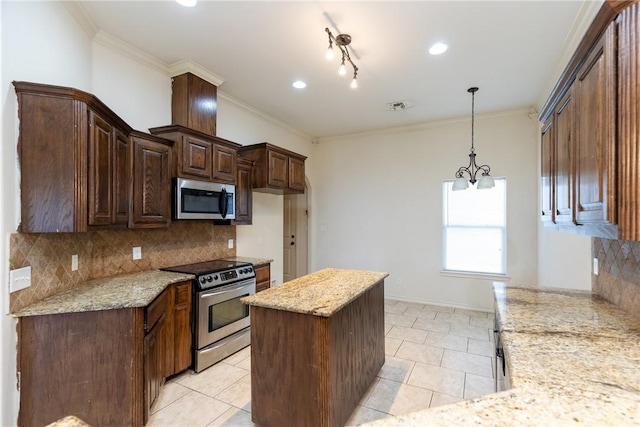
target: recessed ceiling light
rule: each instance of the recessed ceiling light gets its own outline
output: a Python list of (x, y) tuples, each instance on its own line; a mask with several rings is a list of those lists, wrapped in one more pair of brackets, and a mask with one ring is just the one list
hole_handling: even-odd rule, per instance
[(448, 49), (448, 45), (445, 44), (440, 42), (437, 42), (430, 47), (429, 52), (430, 54), (434, 55), (438, 55), (443, 53)]
[(183, 6), (188, 7), (193, 7), (197, 4), (197, 0), (175, 0), (177, 3)]
[(306, 83), (304, 81), (298, 80), (292, 84), (293, 87), (298, 89), (302, 89), (306, 87)]

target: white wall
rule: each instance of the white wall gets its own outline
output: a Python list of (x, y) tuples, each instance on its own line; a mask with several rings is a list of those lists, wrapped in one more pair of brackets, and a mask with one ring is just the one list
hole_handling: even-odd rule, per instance
[(1, 371), (0, 392), (0, 425), (7, 426), (15, 425), (17, 420), (18, 394), (16, 390), (16, 343), (15, 320), (8, 314), (8, 257), (9, 233), (16, 230), (19, 220), (19, 188), (16, 155), (17, 128), (16, 97), (11, 80), (42, 82), (75, 87), (84, 90), (91, 90), (91, 43), (81, 28), (61, 3), (9, 2), (2, 1), (0, 5), (2, 13), (2, 74), (1, 78), (2, 128), (0, 190), (2, 203), (0, 226), (2, 241), (0, 256), (0, 276), (3, 282), (1, 297), (3, 310), (0, 316), (0, 338), (2, 350), (0, 354)]
[[(312, 152), (311, 138), (303, 134), (258, 113), (240, 102), (220, 93), (224, 88), (224, 84), (220, 87), (218, 99), (217, 132), (218, 136), (246, 145), (264, 142), (268, 142), (309, 157)], [(276, 281), (276, 285), (282, 284), (283, 280), (283, 196), (265, 193), (253, 192), (253, 217), (251, 225), (236, 226), (237, 242), (237, 254), (246, 256), (270, 258), (274, 260), (271, 266), (271, 279)], [(315, 182), (313, 161), (309, 158), (305, 163), (305, 173), (311, 183)], [(310, 251), (313, 252), (314, 237), (310, 235)], [(310, 221), (313, 221), (314, 215), (311, 209)], [(313, 262), (309, 268), (313, 272)]]
[[(470, 142), (470, 117), (457, 120), (433, 124), (417, 130), (393, 131), (319, 141), (313, 158), (317, 165), (316, 188), (316, 268), (336, 267), (383, 271), (391, 273), (385, 284), (386, 296), (404, 299), (486, 309), (493, 308), (491, 281), (441, 276), (442, 262), (442, 180), (453, 178), (458, 166), (467, 165)], [(508, 190), (507, 223), (507, 274), (516, 283), (537, 284), (536, 220), (537, 200), (536, 142), (538, 126), (522, 111), (490, 117), (476, 116), (476, 142), (477, 161), (491, 165), (493, 176), (506, 176)], [(470, 245), (469, 257), (483, 248), (480, 241)]]

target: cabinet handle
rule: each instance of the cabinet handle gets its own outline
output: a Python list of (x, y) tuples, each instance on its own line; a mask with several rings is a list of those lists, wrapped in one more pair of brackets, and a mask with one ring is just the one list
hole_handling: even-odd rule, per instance
[(225, 218), (227, 214), (228, 207), (227, 192), (225, 188), (224, 187), (221, 191), (221, 195), (219, 197), (219, 207), (222, 218)]

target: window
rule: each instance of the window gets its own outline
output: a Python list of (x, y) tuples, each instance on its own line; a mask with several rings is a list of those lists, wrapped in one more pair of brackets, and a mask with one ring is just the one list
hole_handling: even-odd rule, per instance
[(478, 190), (475, 186), (470, 185), (468, 189), (461, 191), (452, 191), (453, 180), (443, 181), (443, 270), (449, 271), (490, 274), (506, 274), (506, 178), (494, 178), (495, 188)]

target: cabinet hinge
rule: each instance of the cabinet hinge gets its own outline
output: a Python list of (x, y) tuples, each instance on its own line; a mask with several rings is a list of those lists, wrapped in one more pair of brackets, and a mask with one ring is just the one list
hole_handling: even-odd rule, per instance
[(21, 373), (19, 370), (16, 374), (17, 387), (17, 391), (19, 392), (21, 387)]

